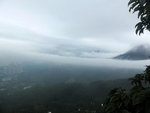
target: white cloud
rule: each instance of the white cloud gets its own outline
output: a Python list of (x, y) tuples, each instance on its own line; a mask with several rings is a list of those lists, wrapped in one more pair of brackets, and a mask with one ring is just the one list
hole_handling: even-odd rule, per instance
[[(27, 59), (37, 57), (43, 59), (53, 59), (56, 61), (74, 62), (73, 59), (80, 59), (79, 61), (83, 60), (84, 64), (84, 58), (87, 63), (97, 62), (99, 58), (109, 58), (114, 55), (119, 54), (126, 51), (130, 48), (135, 45), (149, 43), (150, 41), (149, 34), (147, 33), (140, 38), (134, 34), (134, 26), (137, 22), (136, 15), (129, 14), (127, 3), (128, 1), (124, 0), (120, 1), (121, 0), (87, 0), (47, 0), (28, 0), (24, 1), (16, 0), (6, 0), (1, 3), (0, 9), (0, 53), (8, 53), (6, 54), (2, 54), (0, 58), (2, 59), (6, 59), (9, 54), (14, 54), (14, 58), (18, 59), (18, 55), (23, 58), (27, 57)], [(106, 64), (109, 65), (109, 60), (107, 60), (108, 63), (104, 62), (100, 65)], [(97, 50), (101, 51), (99, 53), (93, 52)], [(113, 62), (121, 63), (117, 61)]]

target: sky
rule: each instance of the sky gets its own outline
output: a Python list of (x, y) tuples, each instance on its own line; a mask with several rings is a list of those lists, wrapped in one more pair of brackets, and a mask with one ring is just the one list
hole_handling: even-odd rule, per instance
[(32, 60), (43, 61), (52, 61), (60, 63), (67, 63), (87, 65), (102, 66), (116, 66), (129, 67), (127, 66), (133, 67), (140, 68), (147, 64), (147, 61), (119, 61), (111, 59), (113, 57), (127, 51), (131, 48), (138, 45), (150, 43), (149, 32), (146, 31), (143, 35), (139, 36), (135, 34), (135, 30), (134, 26), (138, 21), (136, 14), (129, 13), (128, 0), (62, 0), (9, 0), (0, 0), (0, 58), (1, 64), (7, 64), (11, 62), (20, 62), (28, 59)]

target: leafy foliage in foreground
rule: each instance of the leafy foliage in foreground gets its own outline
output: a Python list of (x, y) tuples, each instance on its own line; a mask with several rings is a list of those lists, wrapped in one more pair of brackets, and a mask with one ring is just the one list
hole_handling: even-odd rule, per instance
[(118, 88), (112, 89), (108, 95), (108, 96), (106, 100), (104, 105), (104, 109), (105, 113), (150, 113), (150, 107), (149, 109), (150, 101), (150, 85), (149, 87), (150, 81), (150, 66), (147, 66), (145, 71), (143, 72), (145, 73), (135, 75), (135, 77), (128, 79), (131, 80), (131, 84), (134, 86), (128, 91), (124, 90), (126, 89)]
[(138, 17), (140, 20), (140, 22), (136, 24), (135, 28), (136, 26), (136, 34), (140, 34), (139, 35), (144, 32), (145, 29), (150, 30), (150, 0), (130, 0), (128, 4), (130, 7), (129, 11), (131, 12), (132, 10), (134, 14), (136, 12), (138, 13)]

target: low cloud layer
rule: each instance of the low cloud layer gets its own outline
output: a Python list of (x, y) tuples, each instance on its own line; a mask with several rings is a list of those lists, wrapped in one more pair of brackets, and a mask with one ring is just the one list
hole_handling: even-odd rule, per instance
[[(128, 1), (124, 0), (120, 1), (118, 0), (114, 1), (90, 0), (62, 0), (64, 1), (56, 0), (28, 0), (24, 1), (14, 0), (7, 0), (1, 1), (0, 10), (0, 54), (1, 52), (0, 58), (1, 64), (4, 64), (12, 62), (22, 62), (28, 60), (47, 61), (52, 61), (60, 63), (69, 63), (81, 65), (82, 64), (87, 65), (106, 66), (110, 66), (117, 65), (119, 63), (126, 65), (131, 62), (125, 61), (119, 61), (111, 60), (111, 58), (120, 54), (128, 50), (136, 45), (143, 44), (150, 42), (148, 31), (140, 38), (134, 34), (134, 26), (137, 22), (136, 15), (129, 14), (127, 3)], [(132, 62), (130, 66), (136, 67), (138, 68), (146, 65), (145, 61), (141, 61), (139, 62)]]

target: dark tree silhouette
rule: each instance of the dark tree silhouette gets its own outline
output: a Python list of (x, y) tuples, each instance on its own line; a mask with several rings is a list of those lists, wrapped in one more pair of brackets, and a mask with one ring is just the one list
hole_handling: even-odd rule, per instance
[[(129, 79), (131, 81), (132, 87), (129, 91), (124, 90), (126, 89), (118, 88), (112, 89), (108, 95), (104, 104), (104, 113), (150, 113), (150, 107), (149, 109), (150, 101), (150, 66), (146, 66), (144, 73), (140, 74), (136, 74), (134, 77)], [(140, 34), (145, 32), (144, 31), (145, 29), (150, 31), (150, 0), (130, 0), (128, 4), (130, 7), (129, 12), (133, 11), (133, 13), (137, 12), (138, 13), (138, 17), (140, 20), (141, 21), (137, 23), (135, 27), (136, 27), (136, 34)]]
[(143, 87), (141, 79), (142, 80), (144, 80), (144, 75), (142, 74), (136, 74), (135, 77), (131, 78), (128, 79), (131, 80), (131, 84), (136, 86)]
[(132, 87), (129, 91), (124, 90), (126, 89), (118, 88), (112, 89), (108, 95), (108, 96), (105, 101), (104, 108), (104, 113), (150, 113), (150, 108), (148, 107), (150, 103), (150, 84), (149, 80), (150, 72), (150, 66), (147, 66), (143, 74), (137, 74), (132, 78), (128, 79), (131, 81)]
[(130, 7), (129, 11), (134, 13), (136, 12), (138, 13), (138, 17), (140, 21), (140, 22), (137, 23), (135, 27), (136, 27), (136, 34), (137, 34), (141, 35), (139, 34), (144, 33), (145, 28), (146, 30), (150, 30), (150, 0), (130, 0), (128, 4)]

